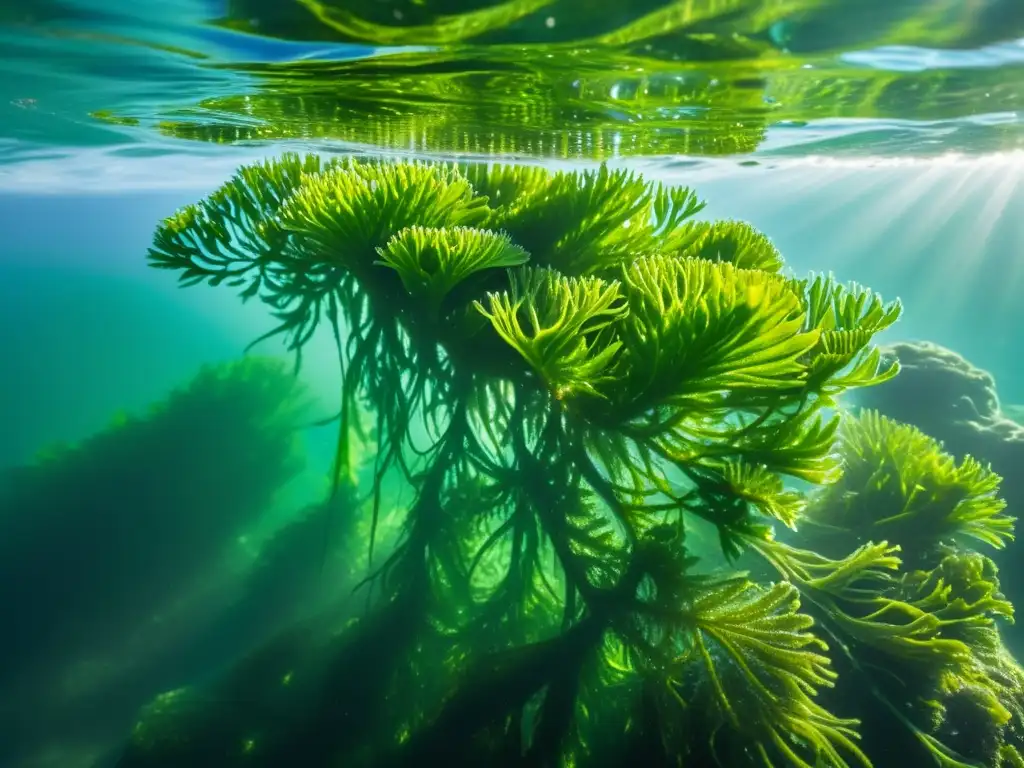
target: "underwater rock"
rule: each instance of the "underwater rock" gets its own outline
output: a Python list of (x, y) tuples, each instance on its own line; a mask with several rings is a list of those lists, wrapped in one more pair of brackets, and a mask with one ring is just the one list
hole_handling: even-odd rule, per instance
[(1016, 404), (1006, 404), (1002, 407), (1005, 415), (1013, 421), (1019, 424), (1024, 424), (1024, 405)]
[(974, 365), (959, 353), (930, 341), (896, 343), (882, 348), (886, 359), (899, 361), (901, 372), (896, 378), (877, 387), (861, 390), (856, 395), (857, 402), (900, 421), (912, 424), (944, 444), (946, 450), (956, 456), (970, 455), (990, 464), (1003, 478), (1002, 493), (1012, 510), (1024, 512), (1024, 427), (1001, 407), (996, 382), (992, 374)]

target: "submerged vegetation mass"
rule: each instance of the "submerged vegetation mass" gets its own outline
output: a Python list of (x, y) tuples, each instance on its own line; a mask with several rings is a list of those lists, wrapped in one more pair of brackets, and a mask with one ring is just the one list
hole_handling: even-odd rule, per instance
[[(0, 765), (37, 765), (28, 754), (42, 742), (88, 744), (117, 737), (131, 721), (139, 705), (169, 685), (191, 677), (218, 659), (210, 642), (193, 654), (187, 649), (219, 602), (230, 564), (239, 559), (238, 538), (257, 526), (304, 467), (305, 457), (295, 429), (312, 403), (285, 361), (250, 356), (240, 361), (203, 367), (193, 378), (141, 413), (121, 415), (99, 432), (77, 443), (52, 446), (29, 462), (0, 471), (0, 603), (3, 607), (3, 631), (0, 635), (0, 713), (6, 729), (0, 748)], [(266, 622), (274, 607), (264, 599), (259, 616)]]
[[(840, 408), (844, 392), (890, 380), (899, 366), (884, 363), (872, 339), (899, 319), (901, 305), (826, 275), (792, 276), (770, 240), (743, 222), (699, 220), (703, 204), (690, 189), (661, 186), (629, 172), (340, 159), (288, 155), (243, 169), (209, 198), (181, 210), (158, 227), (150, 254), (152, 265), (177, 272), (183, 284), (225, 285), (266, 304), (296, 360), (320, 328), (335, 338), (342, 377), (332, 494), (345, 493), (353, 481), (353, 456), (368, 450), (373, 467), (365, 541), (372, 563), (366, 613), (314, 645), (293, 638), (266, 645), (209, 690), (168, 692), (145, 712), (119, 764), (123, 767), (196, 765), (413, 766), (440, 759), (446, 765), (615, 766), (704, 766), (1021, 765), (1023, 674), (1001, 645), (996, 620), (1013, 616), (991, 561), (968, 542), (1000, 547), (1012, 537), (1012, 520), (998, 496), (999, 477), (975, 460), (956, 462), (923, 433), (869, 412), (853, 419)], [(398, 476), (410, 492), (397, 545), (374, 549), (386, 478)], [(701, 527), (714, 531), (717, 553), (694, 544)]]

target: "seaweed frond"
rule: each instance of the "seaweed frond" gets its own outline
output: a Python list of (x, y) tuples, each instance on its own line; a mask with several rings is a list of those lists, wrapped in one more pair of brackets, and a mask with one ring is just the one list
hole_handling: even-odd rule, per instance
[(703, 585), (681, 608), (677, 618), (683, 626), (692, 628), (691, 644), (675, 661), (671, 689), (681, 699), (688, 687), (682, 683), (690, 663), (702, 668), (702, 679), (683, 706), (696, 706), (701, 685), (708, 686), (718, 720), (748, 741), (765, 766), (849, 766), (849, 760), (864, 766), (872, 765), (858, 745), (857, 720), (836, 717), (814, 700), (818, 690), (833, 686), (837, 675), (830, 667), (827, 644), (811, 631), (814, 621), (800, 610), (800, 595), (792, 585), (781, 581), (765, 588), (740, 577)]
[(874, 538), (885, 538), (911, 550), (928, 549), (948, 538), (967, 537), (1000, 549), (1013, 540), (1014, 518), (1006, 513), (1006, 502), (998, 495), (1001, 477), (970, 455), (959, 462), (944, 451), (939, 443), (912, 426), (899, 423), (871, 411), (863, 411), (859, 415), (846, 418), (841, 429), (841, 452), (845, 467), (843, 482), (825, 490), (809, 511), (811, 519), (829, 526), (864, 533)]
[(473, 275), (481, 271), (520, 266), (529, 261), (529, 255), (505, 234), (467, 227), (427, 228), (416, 225), (402, 229), (390, 239), (384, 247), (376, 248), (380, 258), (377, 263), (390, 267), (398, 273), (406, 290), (411, 297), (425, 301), (429, 310), (437, 320), (442, 303), (452, 290)]
[(604, 331), (627, 313), (619, 282), (592, 277), (567, 277), (547, 268), (524, 268), (513, 274), (509, 291), (489, 295), (487, 308), (477, 301), (476, 308), (489, 319), (499, 336), (515, 349), (560, 401), (578, 392), (600, 397), (601, 385), (614, 380), (607, 372), (622, 344)]
[(804, 315), (800, 300), (783, 278), (762, 271), (739, 269), (727, 262), (657, 256), (637, 259), (623, 271), (630, 311), (621, 329), (627, 364), (617, 398), (624, 416), (668, 406), (695, 409), (720, 400), (725, 393), (759, 393), (800, 389), (805, 374), (800, 359), (817, 343), (818, 331), (803, 332)]

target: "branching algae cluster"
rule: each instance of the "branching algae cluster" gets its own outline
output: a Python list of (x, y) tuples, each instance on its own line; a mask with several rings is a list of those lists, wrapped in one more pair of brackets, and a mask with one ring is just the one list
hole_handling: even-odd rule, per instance
[(276, 606), (263, 604), (259, 613), (238, 608), (233, 634), (221, 632), (216, 643), (203, 633), (217, 600), (209, 597), (210, 578), (238, 550), (237, 537), (250, 531), (272, 507), (280, 490), (302, 470), (306, 459), (294, 427), (309, 416), (310, 399), (285, 361), (252, 357), (230, 363), (203, 367), (195, 376), (140, 413), (121, 415), (101, 430), (77, 443), (51, 446), (24, 465), (0, 469), (0, 721), (4, 722), (0, 765), (40, 765), (40, 754), (73, 744), (82, 749), (119, 737), (139, 706), (174, 680), (188, 679), (232, 656), (216, 657), (225, 638), (238, 642), (245, 618), (255, 615), (265, 623)]
[(281, 361), (252, 357), (235, 363), (205, 367), (192, 380), (140, 415), (125, 416), (78, 444), (53, 446), (25, 466), (6, 469), (0, 479), (0, 598), (6, 621), (0, 644), (4, 658), (19, 661), (2, 675), (0, 690), (7, 694), (17, 682), (37, 692), (42, 689), (41, 670), (57, 670), (70, 653), (104, 653), (123, 642), (133, 629), (181, 597), (179, 593), (224, 557), (224, 550), (269, 507), (278, 489), (301, 470), (305, 459), (295, 439), (294, 424), (308, 409), (308, 397)]
[[(1002, 647), (994, 621), (1011, 613), (988, 559), (956, 542), (963, 534), (1000, 546), (1012, 535), (994, 474), (976, 462), (957, 465), (924, 435), (876, 416), (843, 417), (836, 400), (847, 390), (883, 382), (898, 372), (882, 365), (872, 337), (898, 320), (901, 305), (826, 276), (791, 277), (770, 241), (744, 223), (698, 221), (702, 204), (693, 193), (609, 169), (557, 174), (540, 168), (326, 160), (292, 155), (244, 169), (206, 200), (180, 211), (159, 228), (150, 256), (155, 266), (177, 271), (185, 283), (227, 284), (265, 302), (280, 322), (275, 329), (298, 354), (322, 323), (334, 334), (343, 371), (335, 486), (346, 484), (356, 440), (376, 444), (373, 518), (380, 506), (380, 478), (398, 472), (413, 492), (398, 545), (377, 556), (369, 579), (373, 607), (328, 642), (315, 666), (274, 646), (239, 666), (219, 688), (188, 702), (188, 691), (166, 695), (143, 717), (120, 765), (409, 766), (420, 765), (669, 766), (1021, 765), (1021, 671)], [(707, 569), (686, 533), (710, 525), (726, 558), (750, 561), (749, 571)], [(364, 407), (374, 414), (373, 434), (361, 435), (352, 415)]]

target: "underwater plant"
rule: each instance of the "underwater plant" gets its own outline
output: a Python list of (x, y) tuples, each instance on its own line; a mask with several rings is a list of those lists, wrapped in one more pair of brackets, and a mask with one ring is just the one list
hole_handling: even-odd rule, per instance
[[(252, 562), (239, 580), (234, 598), (202, 632), (195, 632), (192, 644), (196, 657), (229, 659), (258, 647), (277, 632), (316, 614), (325, 607), (337, 612), (339, 591), (353, 586), (366, 575), (366, 529), (370, 521), (364, 510), (358, 509), (354, 485), (345, 484), (332, 499), (298, 509), (277, 529), (256, 546)], [(362, 606), (357, 595), (352, 595), (353, 609)], [(328, 538), (324, 532), (336, 533)]]
[[(805, 595), (824, 627), (839, 641), (839, 662), (845, 669), (833, 697), (848, 704), (860, 698), (864, 740), (897, 749), (905, 762), (951, 766), (1019, 765), (1024, 751), (1024, 671), (1003, 646), (999, 624), (1013, 623), (1013, 606), (1001, 592), (996, 563), (974, 547), (983, 544), (1000, 551), (1013, 539), (1013, 521), (999, 492), (1001, 477), (969, 455), (958, 461), (921, 430), (866, 410), (843, 420), (838, 447), (845, 468), (841, 479), (814, 492), (795, 543), (758, 542), (767, 560)], [(842, 571), (833, 567), (837, 559), (846, 562)], [(850, 556), (851, 541), (860, 547)]]
[[(572, 172), (513, 166), (336, 159), (291, 155), (246, 167), (208, 198), (175, 213), (158, 227), (149, 256), (154, 267), (176, 271), (183, 284), (225, 284), (267, 304), (296, 360), (321, 326), (335, 337), (342, 377), (334, 487), (338, 493), (352, 477), (351, 456), (364, 439), (376, 443), (366, 545), (375, 569), (364, 585), (372, 597), (367, 613), (322, 641), (306, 660), (285, 640), (246, 659), (211, 693), (176, 692), (156, 701), (140, 722), (120, 766), (198, 765), (216, 755), (219, 764), (412, 766), (439, 759), (450, 765), (870, 765), (856, 719), (826, 693), (837, 685), (832, 627), (917, 660), (921, 624), (940, 634), (941, 618), (893, 623), (889, 617), (941, 609), (910, 594), (875, 596), (887, 609), (857, 615), (828, 599), (859, 599), (901, 565), (898, 546), (882, 539), (829, 559), (775, 536), (801, 524), (812, 498), (806, 489), (836, 484), (843, 476), (838, 401), (846, 390), (887, 382), (899, 367), (883, 364), (871, 339), (899, 319), (901, 305), (825, 275), (792, 277), (769, 239), (743, 222), (699, 220), (703, 204), (690, 189), (669, 187), (608, 167)], [(401, 476), (414, 497), (404, 508), (403, 534), (386, 555), (373, 555), (385, 475)], [(781, 573), (764, 581), (745, 571), (702, 568), (706, 554), (689, 541), (699, 525), (712, 528), (727, 559), (752, 554)], [(973, 532), (1006, 535), (997, 512), (980, 521), (965, 513)], [(361, 408), (373, 413), (373, 433), (364, 435), (352, 416)], [(965, 654), (939, 637), (936, 661)]]
[(1011, 506), (1019, 506), (1024, 500), (1024, 479), (1016, 470), (1024, 461), (1024, 425), (1014, 418), (1002, 401), (996, 380), (990, 372), (982, 369), (955, 351), (931, 342), (922, 341), (891, 344), (881, 348), (885, 359), (900, 361), (901, 376), (876, 389), (866, 390), (858, 394), (858, 403), (904, 423), (912, 424), (944, 445), (947, 452), (959, 457), (969, 454), (992, 465), (1003, 477), (1002, 493)]
[[(1024, 502), (1024, 478), (1017, 469), (1024, 464), (1024, 425), (1013, 418), (1012, 407), (1003, 404), (994, 377), (956, 352), (931, 342), (922, 341), (896, 343), (882, 347), (883, 359), (899, 360), (901, 375), (880, 387), (858, 392), (856, 403), (897, 421), (913, 426), (941, 443), (945, 452), (961, 460), (969, 456), (988, 465), (1003, 478), (999, 486), (999, 496), (1006, 501), (1009, 512), (1018, 514)], [(1007, 547), (993, 553), (992, 558), (1001, 569), (1002, 583), (1008, 594), (1018, 595), (1024, 585), (1024, 577), (1015, 566), (1017, 547)], [(1024, 648), (1024, 635), (1018, 623), (1003, 630), (1004, 640), (1016, 653)]]
[(196, 664), (178, 649), (176, 663), (154, 663), (166, 651), (161, 638), (184, 639), (195, 629), (181, 618), (198, 616), (182, 598), (204, 588), (237, 545), (236, 538), (260, 520), (282, 488), (304, 465), (296, 428), (305, 415), (307, 395), (285, 361), (255, 357), (205, 368), (143, 413), (119, 415), (107, 428), (76, 443), (51, 447), (25, 466), (6, 468), (0, 476), (0, 603), (3, 607), (3, 630), (0, 634), (0, 715), (7, 726), (0, 747), (0, 764), (23, 764), (18, 751), (67, 740), (103, 738), (122, 729), (140, 703), (168, 685), (168, 668)]

